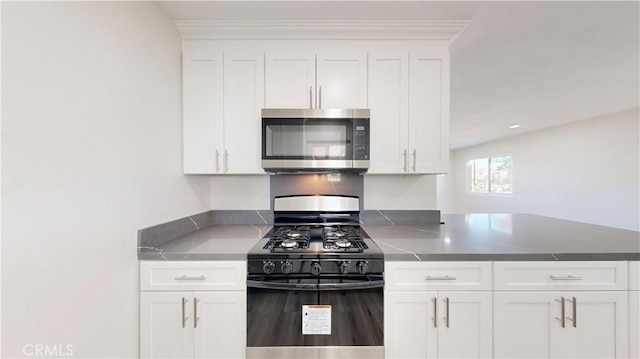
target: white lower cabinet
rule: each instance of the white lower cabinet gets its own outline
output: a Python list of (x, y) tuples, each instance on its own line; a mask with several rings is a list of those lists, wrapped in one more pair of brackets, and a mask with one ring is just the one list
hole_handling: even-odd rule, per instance
[(494, 296), (494, 317), (495, 339), (494, 352), (496, 358), (627, 358), (626, 341), (627, 324), (626, 311), (627, 303), (626, 292), (496, 292)]
[(203, 268), (201, 274), (191, 261), (183, 265), (178, 262), (142, 262), (141, 267), (142, 284), (147, 279), (161, 275), (174, 278), (176, 282), (183, 283), (190, 287), (202, 286), (203, 290), (174, 290), (168, 291), (144, 290), (145, 284), (140, 295), (140, 356), (144, 358), (244, 358), (246, 346), (246, 290), (234, 287), (235, 278), (220, 280), (220, 288), (227, 288), (232, 290), (205, 290), (218, 282), (213, 277), (218, 267), (222, 270), (241, 266), (244, 270), (244, 262), (202, 262)]
[[(387, 289), (385, 293), (385, 358), (490, 358), (492, 354), (492, 295), (490, 290), (468, 290), (491, 288), (491, 263), (440, 263), (392, 262), (386, 264)], [(405, 290), (401, 288), (415, 288), (412, 290)]]
[[(495, 262), (494, 267), (494, 354), (496, 358), (628, 358), (628, 310), (627, 271), (625, 262)], [(614, 288), (619, 290), (596, 290), (600, 288)], [(505, 288), (520, 289), (515, 291), (504, 290)]]

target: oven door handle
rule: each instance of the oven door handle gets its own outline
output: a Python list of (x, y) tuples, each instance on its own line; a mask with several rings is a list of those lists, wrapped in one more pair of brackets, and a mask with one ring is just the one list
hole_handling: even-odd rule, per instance
[(247, 287), (281, 290), (319, 291), (344, 290), (356, 290), (378, 288), (382, 288), (384, 285), (384, 280), (378, 280), (357, 282), (345, 283), (325, 283), (321, 284), (299, 283), (287, 283), (252, 280), (246, 280)]

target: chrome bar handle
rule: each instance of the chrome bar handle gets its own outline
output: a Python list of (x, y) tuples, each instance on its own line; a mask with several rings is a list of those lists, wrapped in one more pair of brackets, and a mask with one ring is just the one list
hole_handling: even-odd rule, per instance
[(413, 172), (416, 172), (417, 158), (417, 151), (414, 147), (413, 154)]
[(566, 300), (572, 303), (572, 318), (569, 318), (567, 317), (568, 320), (572, 321), (574, 329), (575, 328), (577, 328), (577, 301), (576, 297), (572, 297), (572, 299), (568, 299)]
[(433, 305), (433, 311), (434, 309), (433, 318), (433, 324), (434, 328), (437, 328), (437, 299), (435, 296), (433, 299), (432, 297)]
[(229, 168), (229, 155), (228, 150), (225, 149), (224, 154), (224, 172), (228, 172)]
[(408, 172), (407, 165), (407, 149), (404, 149), (403, 153), (404, 159), (404, 168), (403, 166), (404, 172)]
[(312, 109), (313, 109), (313, 96), (312, 87), (314, 86), (309, 86), (309, 108)]
[(318, 101), (319, 104), (318, 107), (320, 110), (322, 107), (322, 86), (319, 86)]
[(197, 323), (199, 318), (197, 314), (197, 308), (198, 298), (196, 297), (194, 297), (194, 328), (197, 328)]
[(583, 278), (581, 277), (574, 276), (570, 275), (564, 276), (557, 276), (551, 275), (549, 276), (551, 280), (583, 280)]
[(446, 327), (449, 328), (449, 319), (450, 315), (449, 308), (449, 299), (447, 296), (444, 300), (446, 305), (445, 315), (445, 319)]
[(556, 318), (558, 317), (554, 318), (558, 320), (561, 322), (561, 327), (564, 328), (565, 328), (565, 298), (563, 297), (562, 296), (560, 300), (556, 299), (556, 303), (557, 302), (561, 303), (561, 318)]
[(452, 280), (457, 280), (457, 278), (456, 277), (452, 277), (448, 275), (437, 277), (433, 277), (429, 275), (427, 275), (426, 280), (443, 280), (447, 281)]
[(215, 153), (216, 163), (216, 172), (219, 172), (220, 171), (219, 160), (219, 150), (216, 149)]
[(207, 278), (203, 275), (196, 277), (188, 277), (185, 275), (184, 275), (180, 277), (175, 277), (175, 280), (204, 280)]
[(188, 300), (184, 297), (182, 297), (182, 328), (185, 328), (188, 317), (186, 317), (186, 309), (185, 307)]

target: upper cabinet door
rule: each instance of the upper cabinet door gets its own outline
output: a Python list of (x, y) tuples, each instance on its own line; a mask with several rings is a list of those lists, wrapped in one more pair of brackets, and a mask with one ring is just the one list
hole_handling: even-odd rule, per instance
[(315, 96), (315, 79), (316, 75), (315, 70), (315, 53), (306, 53), (303, 51), (298, 51), (291, 53), (279, 53), (269, 52), (266, 54), (265, 75), (265, 108), (314, 108)]
[(367, 108), (367, 53), (364, 51), (352, 53), (337, 52), (331, 54), (323, 53), (318, 54), (317, 59), (317, 104), (313, 107), (320, 108)]
[(264, 173), (261, 167), (261, 110), (264, 106), (264, 54), (260, 52), (224, 52), (224, 134), (223, 173), (250, 174)]
[(203, 46), (199, 43), (185, 41), (183, 45), (183, 113), (184, 173), (193, 174), (216, 173), (222, 168), (219, 157), (223, 149), (223, 129), (222, 125), (223, 117), (223, 53), (216, 51), (210, 46)]
[(369, 173), (374, 174), (382, 174), (405, 173), (407, 169), (408, 110), (409, 52), (389, 52), (370, 53), (368, 59), (368, 87), (369, 107), (371, 111), (370, 127), (371, 131), (371, 159)]
[(425, 51), (423, 52), (414, 52), (410, 53), (409, 106), (409, 173), (446, 173), (448, 164), (449, 100), (449, 51)]

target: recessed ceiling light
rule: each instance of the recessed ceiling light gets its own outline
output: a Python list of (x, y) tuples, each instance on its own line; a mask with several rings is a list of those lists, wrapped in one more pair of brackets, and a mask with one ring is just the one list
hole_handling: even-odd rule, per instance
[(520, 125), (518, 124), (513, 124), (515, 125), (511, 125), (510, 124), (509, 129), (516, 129), (520, 127)]

